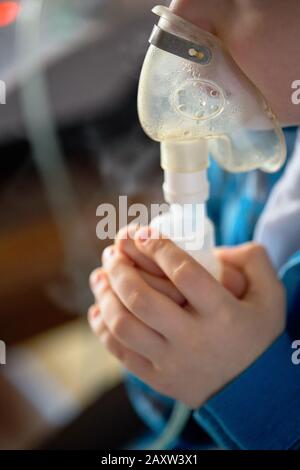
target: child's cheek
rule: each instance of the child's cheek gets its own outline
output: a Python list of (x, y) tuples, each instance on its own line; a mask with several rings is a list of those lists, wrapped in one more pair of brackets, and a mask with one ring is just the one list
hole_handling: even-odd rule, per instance
[[(280, 10), (270, 11), (266, 8), (260, 10), (254, 9), (246, 14), (239, 13), (238, 16), (220, 26), (220, 36), (236, 62), (248, 77), (259, 89), (270, 104), (282, 125), (300, 125), (300, 106), (295, 106), (292, 101), (292, 84), (294, 80), (300, 77), (300, 61), (293, 59), (300, 56), (300, 28), (294, 26), (294, 21), (290, 21), (286, 11), (289, 8), (281, 8)], [(300, 13), (300, 1), (299, 3), (299, 15)]]

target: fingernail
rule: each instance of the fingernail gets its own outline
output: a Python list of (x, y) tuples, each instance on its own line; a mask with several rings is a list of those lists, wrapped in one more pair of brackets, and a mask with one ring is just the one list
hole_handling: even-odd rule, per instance
[(105, 274), (102, 272), (101, 272), (98, 277), (97, 282), (95, 286), (95, 288), (97, 291), (102, 290), (103, 287), (106, 286), (107, 282)]
[(100, 310), (98, 306), (94, 306), (92, 310), (90, 316), (91, 314), (91, 319), (94, 320), (100, 315)]
[(90, 285), (93, 289), (96, 286), (101, 276), (101, 271), (97, 270), (96, 270), (92, 272), (90, 276)]
[(138, 240), (142, 243), (146, 243), (151, 237), (151, 228), (147, 227), (143, 227), (137, 232), (137, 236)]
[(106, 250), (103, 251), (102, 258), (103, 262), (105, 262), (112, 258), (112, 255), (113, 257), (115, 251), (115, 247), (114, 246), (110, 246), (104, 249)]
[(134, 240), (136, 234), (140, 227), (139, 223), (138, 225), (129, 225), (128, 231), (128, 235), (127, 239), (128, 239)]

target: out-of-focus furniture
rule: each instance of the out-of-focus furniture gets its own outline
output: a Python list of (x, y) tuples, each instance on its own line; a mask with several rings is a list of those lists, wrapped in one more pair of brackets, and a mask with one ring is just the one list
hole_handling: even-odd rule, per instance
[[(122, 376), (119, 363), (106, 351), (87, 325), (87, 321), (82, 319), (55, 328), (8, 349), (6, 366), (0, 368), (0, 449), (38, 448), (48, 441), (56, 441), (55, 435), (65, 435), (62, 429), (70, 429), (68, 433), (69, 447), (81, 445), (73, 434), (73, 422), (76, 423), (84, 413), (83, 427), (79, 430), (82, 434), (82, 447), (97, 443), (101, 443), (101, 434), (104, 440), (113, 438), (119, 431), (115, 426), (119, 411), (123, 409), (124, 420), (128, 415), (134, 414), (124, 393), (120, 393)], [(103, 430), (95, 436), (85, 435), (86, 419), (92, 427), (94, 406), (97, 410), (93, 425)], [(108, 404), (113, 404), (108, 417)], [(61, 445), (67, 445), (62, 436)]]

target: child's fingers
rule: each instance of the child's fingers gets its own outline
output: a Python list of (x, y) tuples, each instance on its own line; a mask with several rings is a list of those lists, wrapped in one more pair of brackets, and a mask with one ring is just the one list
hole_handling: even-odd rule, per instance
[[(150, 274), (142, 270), (138, 269), (140, 275), (149, 286), (167, 296), (179, 305), (184, 305), (186, 301), (185, 299), (175, 286), (166, 278), (160, 278), (156, 276)], [(90, 278), (90, 285), (91, 289), (94, 294), (96, 300), (98, 300), (99, 295), (99, 287), (106, 285), (108, 286), (109, 284), (104, 271), (102, 268), (97, 268), (91, 273)]]
[(223, 286), (228, 290), (238, 299), (242, 299), (246, 293), (248, 284), (245, 275), (237, 269), (233, 267), (228, 264), (223, 264), (222, 269), (221, 279), (220, 280)]
[[(111, 352), (121, 360), (122, 351), (125, 351), (138, 354), (140, 358), (147, 359), (152, 365), (152, 361), (145, 354), (147, 342), (135, 349), (133, 345), (136, 343), (142, 344), (143, 339), (141, 334), (137, 329), (135, 325), (130, 324), (133, 317), (127, 322), (125, 318), (119, 317), (118, 311), (119, 307), (108, 302), (109, 311), (114, 313), (110, 319), (105, 306), (102, 301), (101, 309), (97, 304), (91, 306), (88, 311), (88, 318), (91, 328), (97, 337), (101, 339), (109, 333), (110, 337), (109, 342), (115, 345), (114, 352), (110, 349)], [(163, 339), (153, 332), (158, 337), (154, 339), (154, 344), (152, 349), (156, 348), (155, 356), (158, 356), (158, 350), (162, 350), (166, 347)], [(133, 342), (130, 340), (133, 334), (137, 335)], [(127, 339), (129, 339), (128, 345), (127, 343)]]
[(234, 247), (226, 247), (218, 249), (218, 255), (223, 262), (230, 264), (234, 267), (242, 271), (246, 277), (251, 281), (252, 286), (256, 285), (260, 287), (265, 286), (273, 285), (273, 281), (277, 279), (277, 275), (263, 246), (253, 242)]
[(104, 329), (100, 336), (100, 340), (107, 350), (112, 354), (122, 363), (125, 368), (145, 382), (150, 383), (152, 382), (156, 372), (153, 366), (153, 364), (143, 357), (138, 354), (131, 351), (122, 345), (111, 333), (108, 328), (104, 328)]
[(101, 334), (105, 325), (101, 317), (101, 313), (98, 305), (94, 304), (89, 308), (88, 313), (88, 319), (90, 326), (95, 334), (98, 336)]
[(138, 227), (137, 225), (130, 225), (121, 229), (118, 234), (116, 238), (116, 244), (120, 251), (127, 255), (139, 268), (155, 276), (164, 277), (164, 274), (160, 268), (155, 263), (140, 252), (136, 247), (134, 241), (134, 237)]
[(150, 287), (141, 276), (138, 270), (129, 263), (126, 257), (116, 249), (114, 254), (110, 252), (111, 256), (109, 260), (107, 258), (104, 266), (110, 285), (125, 307), (144, 323), (157, 332), (161, 333), (166, 338), (173, 337), (174, 331), (178, 331), (179, 325), (185, 318), (186, 312), (178, 305), (170, 299), (161, 293)]
[(248, 282), (246, 277), (243, 271), (227, 261), (223, 258), (224, 248), (217, 248), (213, 251), (219, 260), (222, 267), (221, 278), (220, 280), (223, 286), (231, 292), (236, 298), (241, 299), (245, 295), (248, 286)]
[(167, 344), (164, 338), (147, 326), (128, 311), (122, 304), (118, 298), (111, 289), (107, 289), (100, 298), (99, 305), (102, 319), (113, 336), (124, 346), (130, 350), (146, 358), (153, 363), (157, 363), (165, 356)]
[(245, 300), (257, 302), (257, 301), (266, 302), (274, 301), (277, 302), (284, 302), (284, 290), (282, 285), (278, 278), (265, 249), (262, 246), (255, 243), (247, 243), (238, 247), (224, 248), (218, 252), (224, 262), (229, 263), (233, 266), (242, 271), (247, 279), (248, 288), (246, 293)]
[(183, 306), (186, 302), (186, 300), (176, 287), (166, 278), (161, 278), (152, 275), (142, 270), (138, 270), (140, 275), (149, 286), (165, 295), (175, 302), (179, 305)]
[(210, 314), (214, 314), (229, 296), (228, 291), (219, 283), (197, 262), (194, 259), (168, 239), (160, 238), (149, 228), (142, 228), (137, 232), (135, 242), (139, 250), (157, 263), (167, 276), (174, 284), (191, 305), (199, 312)]
[(115, 356), (121, 363), (124, 358), (125, 354), (125, 350), (124, 346), (117, 341), (113, 336), (109, 330), (105, 325), (103, 322), (104, 326), (104, 327), (100, 334), (98, 334), (99, 338), (108, 351)]
[[(93, 284), (97, 304), (90, 307), (88, 314), (89, 321), (95, 333), (99, 335), (103, 328), (103, 322), (108, 327), (112, 335), (126, 347), (146, 357), (151, 361), (158, 361), (165, 352), (166, 343), (162, 336), (139, 320), (127, 310), (112, 290), (109, 285), (106, 274), (103, 270), (96, 270), (100, 272), (101, 276), (94, 275), (93, 279), (101, 280), (100, 285)], [(102, 281), (105, 278), (105, 282)]]
[(263, 246), (253, 242), (249, 242), (238, 246), (230, 247), (224, 247), (218, 248), (218, 255), (222, 261), (229, 263), (236, 268), (242, 270), (246, 274), (259, 280), (259, 282), (266, 281), (266, 277), (262, 270), (258, 268), (259, 266), (268, 271), (269, 276), (273, 279), (276, 278), (276, 274), (266, 251)]
[(105, 274), (104, 270), (101, 268), (96, 268), (91, 274), (89, 279), (90, 287), (96, 299), (98, 300), (99, 294), (102, 292), (104, 288), (109, 287), (109, 285), (107, 277)]

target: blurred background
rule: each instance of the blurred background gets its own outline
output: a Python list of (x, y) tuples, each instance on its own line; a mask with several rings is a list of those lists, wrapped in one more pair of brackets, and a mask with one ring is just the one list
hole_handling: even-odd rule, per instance
[(136, 97), (139, 74), (154, 19), (150, 11), (157, 2), (148, 0), (24, 0), (5, 2), (0, 0), (0, 79), (6, 83), (6, 104), (0, 104), (0, 336), (7, 346), (7, 364), (0, 367), (0, 449), (7, 449), (123, 447), (143, 427), (129, 405), (122, 383), (122, 373), (116, 361), (104, 351), (87, 327), (86, 312), (92, 300), (88, 285), (89, 272), (99, 264), (101, 252), (106, 244), (96, 238), (96, 207), (103, 202), (117, 204), (119, 195), (128, 195), (129, 203), (162, 200), (158, 146), (146, 138), (139, 126), (136, 109)]

